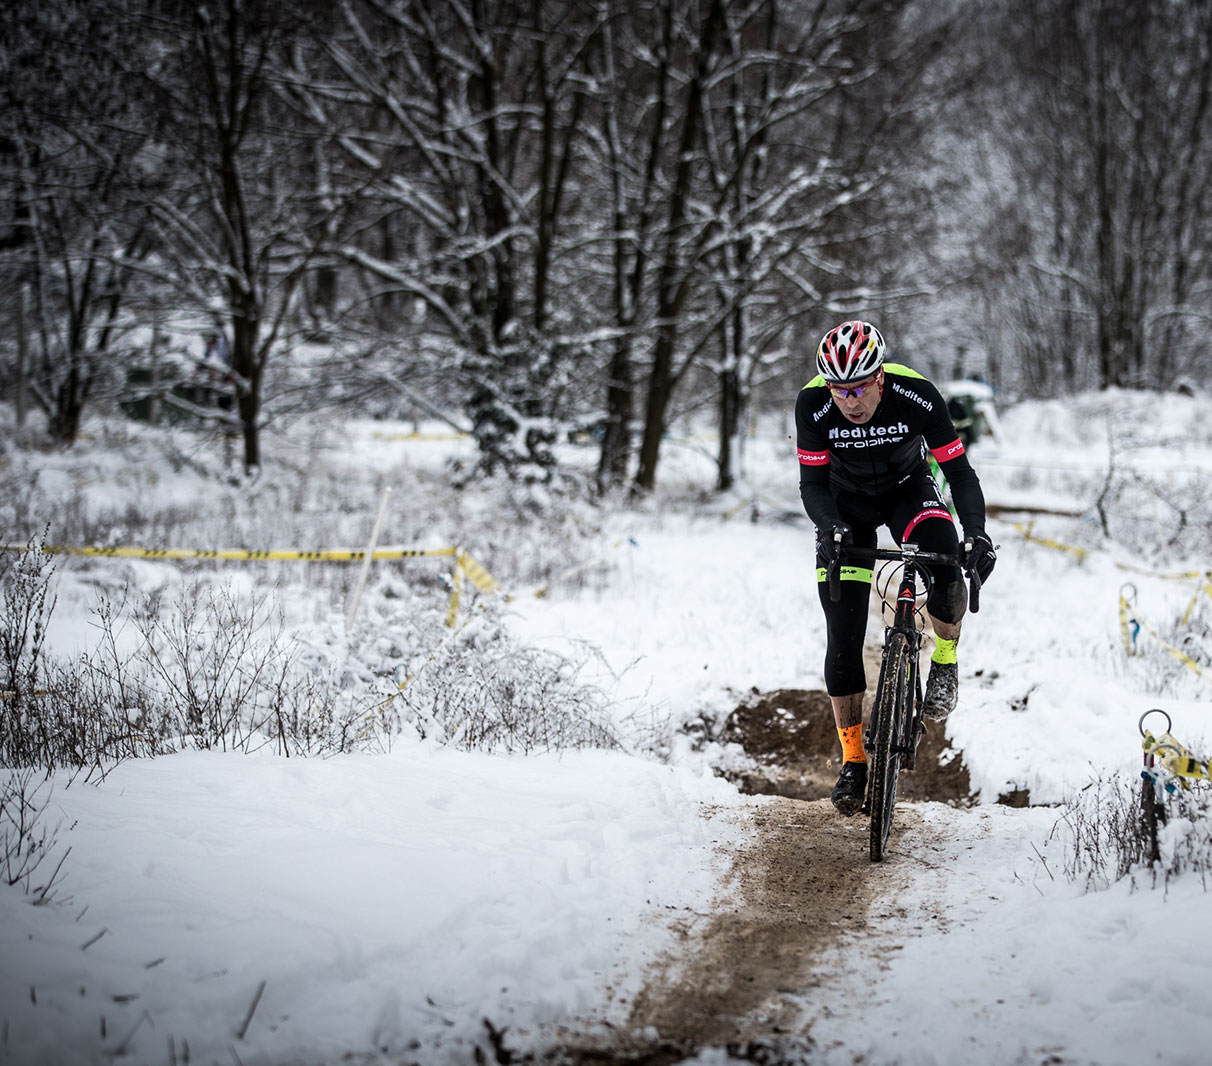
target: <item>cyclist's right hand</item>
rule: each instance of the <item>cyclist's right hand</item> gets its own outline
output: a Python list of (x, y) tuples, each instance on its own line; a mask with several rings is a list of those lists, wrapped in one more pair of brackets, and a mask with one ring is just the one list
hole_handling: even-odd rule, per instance
[(819, 548), (824, 561), (828, 564), (835, 564), (844, 557), (846, 549), (853, 545), (853, 531), (849, 524), (839, 521), (831, 526), (828, 530), (822, 531), (819, 543)]

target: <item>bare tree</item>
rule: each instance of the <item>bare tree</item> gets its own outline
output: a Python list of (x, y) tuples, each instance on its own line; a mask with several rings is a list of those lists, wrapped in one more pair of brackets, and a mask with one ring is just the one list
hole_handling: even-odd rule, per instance
[[(620, 78), (599, 79), (612, 99), (600, 139), (606, 172), (619, 176), (610, 192), (619, 242), (616, 293), (616, 352), (608, 387), (608, 420), (598, 478), (617, 471), (623, 413), (629, 411), (641, 361), (647, 367), (643, 433), (635, 485), (651, 489), (676, 390), (705, 364), (713, 368), (721, 434), (717, 487), (728, 488), (734, 479), (733, 458), (751, 382), (765, 358), (797, 348), (802, 321), (819, 315), (892, 304), (924, 282), (906, 282), (896, 274), (912, 246), (926, 235), (929, 218), (912, 161), (921, 151), (932, 116), (955, 86), (943, 86), (934, 71), (948, 53), (950, 16), (929, 16), (914, 4), (760, 1), (744, 5), (661, 3), (643, 9), (648, 33), (618, 33), (611, 70), (634, 74), (651, 55), (651, 71), (640, 80), (639, 106), (629, 110), (612, 88)], [(634, 10), (619, 27), (640, 25)]]
[(416, 0), (359, 0), (343, 7), (344, 29), (328, 42), (327, 57), (336, 74), (332, 88), (298, 83), (318, 125), (331, 129), (344, 170), (362, 175), (362, 215), (376, 220), (375, 227), (339, 249), (374, 302), (404, 297), (413, 311), (406, 322), (389, 324), (410, 338), (410, 369), (442, 374), (447, 392), (458, 394), (480, 445), (483, 466), (544, 477), (554, 463), (550, 448), (577, 393), (579, 370), (589, 354), (592, 316), (578, 312), (590, 296), (568, 283), (569, 242), (580, 239), (569, 219), (585, 207), (576, 201), (586, 43), (598, 25), (574, 0), (523, 4), (478, 0), (433, 3)]
[(1212, 273), (1212, 234), (1205, 223), (1212, 205), (1212, 187), (1206, 179), (1212, 159), (1212, 9), (1203, 0), (1147, 1), (1124, 5), (1107, 0), (1034, 0), (1005, 7), (998, 37), (1006, 65), (990, 67), (1003, 90), (991, 171), (1009, 185), (1000, 228), (1017, 254), (1003, 266), (992, 302), (1008, 323), (1024, 369), (1025, 389), (1139, 386), (1191, 374), (1204, 356)]
[(86, 404), (102, 389), (112, 396), (119, 390), (137, 319), (129, 312), (140, 287), (131, 266), (150, 252), (147, 228), (129, 209), (132, 198), (156, 179), (137, 164), (149, 138), (136, 119), (120, 67), (112, 60), (119, 36), (117, 27), (92, 5), (68, 1), (51, 10), (38, 5), (10, 4), (0, 16), (4, 44), (0, 51), (0, 177), (9, 214), (0, 233), (0, 268), (4, 281), (3, 311), (10, 327), (5, 334), (16, 337), (19, 317), (32, 355), (26, 372), (29, 395), (46, 414), (51, 438), (65, 445), (76, 441)]
[[(243, 437), (245, 469), (256, 470), (261, 464), (260, 435), (265, 377), (271, 359), (294, 345), (296, 297), (347, 204), (322, 194), (313, 179), (314, 145), (283, 100), (277, 71), (283, 57), (303, 28), (306, 11), (295, 14), (265, 0), (216, 0), (215, 4), (173, 12), (153, 23), (158, 47), (151, 62), (143, 55), (140, 69), (174, 185), (169, 194), (150, 198), (142, 205), (155, 229), (159, 254), (154, 278), (173, 295), (167, 298), (178, 315), (190, 315), (206, 329), (221, 330), (229, 342), (231, 374), (236, 388), (236, 422)], [(147, 16), (133, 14), (132, 23), (145, 25)]]

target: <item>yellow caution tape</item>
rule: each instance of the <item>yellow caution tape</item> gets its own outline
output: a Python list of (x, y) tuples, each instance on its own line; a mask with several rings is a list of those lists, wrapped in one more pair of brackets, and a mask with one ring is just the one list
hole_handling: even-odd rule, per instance
[[(234, 549), (230, 550), (206, 549), (149, 549), (129, 547), (64, 546), (50, 545), (33, 548), (26, 544), (0, 544), (0, 551), (41, 551), (47, 554), (61, 554), (102, 557), (161, 559), (342, 561), (362, 561), (367, 554), (363, 549), (311, 551)], [(398, 559), (411, 557), (456, 555), (458, 548), (416, 549), (388, 547), (374, 550), (371, 554), (372, 559)]]
[(1170, 580), (1186, 580), (1212, 577), (1212, 571), (1198, 571), (1164, 572), (1127, 563), (1116, 561), (1117, 568), (1144, 575)]
[(1200, 664), (1188, 655), (1169, 643), (1146, 621), (1142, 621), (1133, 614), (1131, 605), (1121, 591), (1120, 598), (1120, 628), (1126, 652), (1131, 655), (1136, 647), (1137, 632), (1143, 629), (1175, 659), (1189, 670), (1206, 681), (1211, 680), (1200, 668)]
[[(233, 560), (280, 560), (341, 562), (362, 561), (368, 556), (365, 550), (330, 550), (308, 551), (274, 550), (152, 549), (125, 547), (61, 546), (42, 546), (34, 548), (27, 544), (0, 544), (0, 551), (41, 551), (46, 554), (63, 554), (114, 558)], [(499, 584), (469, 553), (458, 547), (448, 547), (429, 549), (386, 547), (372, 551), (369, 557), (374, 560), (386, 560), (422, 557), (453, 556), (455, 560), (451, 603), (447, 615), (447, 625), (453, 625), (461, 597), (461, 586), (464, 580), (470, 580), (481, 591), (491, 593), (499, 590)]]
[(391, 441), (446, 441), (468, 439), (472, 435), (464, 432), (422, 433), (415, 432), (390, 434), (382, 432), (375, 432), (372, 436), (376, 439)]
[[(1127, 654), (1134, 654), (1137, 635), (1142, 628), (1155, 638), (1169, 654), (1199, 676), (1207, 679), (1207, 675), (1193, 659), (1164, 640), (1153, 628), (1133, 615), (1130, 603), (1121, 590), (1119, 601), (1119, 611), (1122, 641)], [(1184, 616), (1184, 622), (1189, 618), (1200, 592), (1205, 591), (1212, 597), (1212, 572), (1199, 571), (1175, 573), (1159, 573), (1124, 564), (1116, 563), (1122, 569), (1166, 579), (1200, 579), (1200, 584)], [(1013, 525), (1028, 541), (1071, 553), (1083, 559), (1090, 553), (1087, 549), (1036, 536), (1032, 533), (1034, 521), (1025, 526), (1017, 523)]]
[(1130, 601), (1121, 589), (1119, 596), (1119, 615), (1121, 630), (1121, 636), (1126, 654), (1131, 655), (1135, 653), (1135, 647), (1136, 639), (1140, 629), (1140, 624), (1132, 615)]
[(469, 579), (482, 591), (491, 593), (499, 590), (499, 583), (468, 553), (460, 549), (456, 549), (456, 566), (461, 566), (464, 575)]
[(1184, 784), (1192, 780), (1212, 780), (1207, 759), (1201, 759), (1196, 756), (1168, 732), (1156, 737), (1146, 730), (1143, 735), (1142, 748), (1149, 766), (1156, 762), (1173, 775), (1183, 780)]
[[(1139, 574), (1170, 580), (1180, 580), (1199, 579), (1200, 584), (1195, 593), (1195, 599), (1202, 590), (1212, 597), (1212, 571), (1199, 571), (1163, 572), (1122, 562), (1116, 561), (1115, 566), (1120, 569)], [(1090, 553), (1088, 549), (1068, 544), (1053, 539), (1036, 536), (1033, 531), (1035, 524), (1033, 520), (1025, 525), (1020, 523), (1011, 523), (1027, 541), (1073, 554), (1080, 558), (1085, 558)]]
[(1195, 575), (1198, 579), (1198, 583), (1185, 612), (1182, 617), (1182, 623), (1188, 624), (1193, 611), (1198, 600), (1201, 592), (1205, 593), (1212, 597), (1212, 582), (1209, 581), (1209, 577), (1212, 577), (1212, 572)]
[(1073, 554), (1082, 560), (1089, 554), (1089, 550), (1081, 547), (1069, 545), (1052, 539), (1036, 536), (1033, 532), (1034, 520), (1026, 525), (1019, 523), (1014, 523), (1014, 528), (1020, 532), (1026, 540), (1048, 547)]
[(452, 579), (452, 589), (451, 598), (446, 617), (446, 625), (451, 628), (455, 623), (460, 602), (463, 581), (468, 578), (482, 591), (490, 593), (498, 589), (499, 585), (471, 555), (459, 549), (454, 549), (455, 563)]
[(1151, 626), (1137, 617), (1133, 612), (1129, 599), (1122, 589), (1119, 596), (1119, 612), (1122, 638), (1127, 655), (1135, 654), (1136, 636), (1142, 628), (1148, 633), (1175, 659), (1198, 676), (1211, 681), (1195, 660), (1179, 649), (1170, 644)]

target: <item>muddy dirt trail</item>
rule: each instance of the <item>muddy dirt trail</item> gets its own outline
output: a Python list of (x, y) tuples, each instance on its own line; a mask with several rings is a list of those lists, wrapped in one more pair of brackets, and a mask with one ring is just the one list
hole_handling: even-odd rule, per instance
[[(731, 892), (709, 915), (680, 929), (681, 944), (649, 972), (645, 986), (631, 1006), (629, 1022), (608, 1039), (569, 1042), (543, 1062), (571, 1066), (661, 1066), (681, 1062), (705, 1048), (727, 1048), (733, 1060), (789, 1065), (811, 1060), (813, 1041), (803, 1022), (814, 989), (830, 979), (822, 960), (839, 949), (877, 936), (868, 920), (874, 903), (884, 913), (928, 857), (932, 838), (911, 801), (927, 798), (964, 806), (969, 803), (968, 776), (961, 759), (949, 751), (943, 724), (932, 723), (919, 751), (917, 771), (902, 775), (894, 837), (914, 830), (915, 851), (928, 853), (911, 862), (869, 863), (868, 819), (863, 815), (847, 820), (838, 815), (827, 798), (837, 774), (837, 743), (827, 696), (820, 692), (792, 690), (754, 695), (714, 731), (719, 738), (740, 744), (757, 766), (731, 775), (744, 791), (772, 797), (767, 803), (742, 814), (753, 834), (748, 846), (734, 857)], [(878, 956), (868, 941), (865, 957)]]
[(677, 1062), (702, 1048), (727, 1047), (737, 1057), (770, 1060), (778, 1047), (804, 1050), (803, 1012), (812, 989), (825, 979), (818, 971), (823, 954), (838, 947), (850, 930), (861, 929), (873, 900), (885, 896), (906, 873), (884, 865), (876, 877), (867, 857), (866, 819), (843, 822), (827, 800), (801, 801), (779, 798), (753, 816), (756, 840), (736, 861), (737, 897), (724, 903), (703, 929), (696, 932), (686, 954), (652, 973), (631, 1014), (629, 1032), (656, 1038), (658, 1047), (640, 1048), (623, 1062)]

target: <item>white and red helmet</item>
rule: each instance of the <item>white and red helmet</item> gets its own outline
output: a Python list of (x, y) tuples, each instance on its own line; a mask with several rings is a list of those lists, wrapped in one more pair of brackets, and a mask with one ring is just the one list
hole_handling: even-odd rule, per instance
[(877, 328), (865, 321), (854, 320), (843, 323), (828, 332), (820, 342), (816, 359), (817, 369), (827, 383), (848, 383), (869, 378), (879, 370), (884, 361), (886, 347), (883, 337)]

